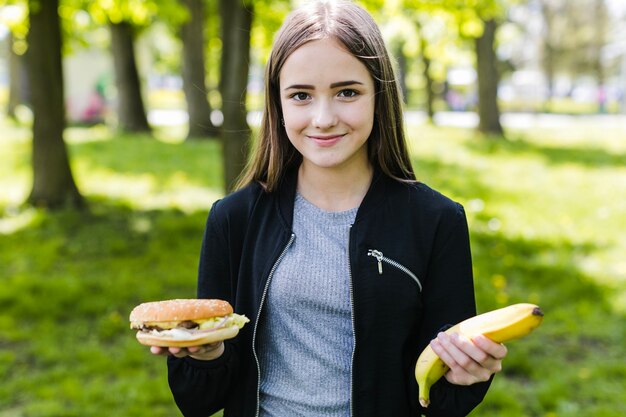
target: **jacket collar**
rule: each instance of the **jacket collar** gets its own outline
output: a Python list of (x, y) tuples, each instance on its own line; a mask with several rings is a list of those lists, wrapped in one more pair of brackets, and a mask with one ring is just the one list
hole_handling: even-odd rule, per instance
[[(298, 166), (287, 171), (277, 191), (275, 196), (278, 206), (279, 216), (287, 229), (292, 231), (294, 204), (297, 186)], [(375, 165), (371, 184), (358, 210), (355, 222), (360, 220), (386, 200), (386, 191), (395, 181), (383, 173), (377, 165)]]

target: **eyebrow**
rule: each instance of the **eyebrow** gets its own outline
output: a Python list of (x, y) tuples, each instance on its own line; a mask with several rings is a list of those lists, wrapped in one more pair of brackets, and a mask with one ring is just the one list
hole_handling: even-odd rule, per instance
[[(332, 83), (330, 84), (330, 88), (333, 89), (338, 87), (342, 87), (356, 84), (360, 85), (364, 85), (362, 82), (354, 80), (347, 80), (349, 81), (344, 81)], [(294, 89), (313, 90), (316, 88), (312, 85), (300, 84), (295, 84), (285, 88), (284, 90)]]

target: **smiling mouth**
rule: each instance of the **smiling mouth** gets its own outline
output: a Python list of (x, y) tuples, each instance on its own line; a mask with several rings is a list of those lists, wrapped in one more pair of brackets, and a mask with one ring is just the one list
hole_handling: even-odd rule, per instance
[(325, 141), (329, 140), (333, 140), (338, 139), (344, 136), (344, 134), (337, 134), (335, 135), (315, 136), (309, 135), (308, 137), (314, 140)]
[(312, 136), (307, 136), (311, 141), (321, 148), (327, 148), (332, 147), (336, 144), (340, 142), (345, 135), (346, 134), (338, 134), (336, 135)]

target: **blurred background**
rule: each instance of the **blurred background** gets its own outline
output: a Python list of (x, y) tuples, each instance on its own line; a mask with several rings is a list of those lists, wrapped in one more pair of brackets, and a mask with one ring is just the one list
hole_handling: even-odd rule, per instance
[[(0, 380), (0, 416), (179, 416), (168, 389), (165, 363), (136, 342), (128, 324), (128, 313), (138, 302), (195, 296), (195, 277), (204, 223), (212, 202), (229, 192), (254, 144), (263, 104), (263, 70), (273, 37), (287, 13), (302, 1), (265, 0), (0, 0)], [(509, 356), (486, 398), (471, 416), (611, 417), (626, 416), (626, 156), (626, 2), (622, 0), (361, 0), (378, 22), (394, 59), (405, 102), (405, 121), (417, 178), (465, 205), (470, 223), (478, 312), (518, 302), (538, 303), (546, 313), (543, 325), (527, 338), (509, 343)]]

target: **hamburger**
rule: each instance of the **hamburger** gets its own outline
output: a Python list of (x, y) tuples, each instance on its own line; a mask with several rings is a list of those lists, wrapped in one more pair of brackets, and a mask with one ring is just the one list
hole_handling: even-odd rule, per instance
[(130, 328), (138, 330), (136, 335), (137, 339), (142, 345), (164, 347), (186, 347), (197, 346), (234, 338), (249, 319), (243, 315), (233, 313), (233, 308), (228, 302), (216, 299), (175, 299), (143, 303), (134, 308), (130, 314)]

